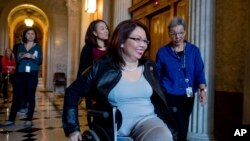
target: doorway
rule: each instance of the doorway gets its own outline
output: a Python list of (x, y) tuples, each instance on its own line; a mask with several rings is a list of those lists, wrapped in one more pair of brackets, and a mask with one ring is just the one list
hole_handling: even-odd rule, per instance
[(47, 37), (49, 24), (48, 25), (48, 20), (47, 16), (41, 9), (34, 5), (30, 4), (21, 4), (11, 9), (8, 15), (8, 26), (9, 44), (10, 48), (13, 48), (14, 44), (20, 41), (19, 40), (18, 38), (23, 34), (23, 32), (27, 27), (24, 22), (24, 21), (28, 16), (28, 18), (33, 20), (34, 24), (31, 26), (36, 30), (37, 34), (38, 43), (40, 44), (43, 54), (43, 62), (40, 70), (40, 74), (39, 76), (42, 81), (44, 86), (46, 86), (47, 73), (46, 69), (47, 63), (47, 47), (48, 41)]

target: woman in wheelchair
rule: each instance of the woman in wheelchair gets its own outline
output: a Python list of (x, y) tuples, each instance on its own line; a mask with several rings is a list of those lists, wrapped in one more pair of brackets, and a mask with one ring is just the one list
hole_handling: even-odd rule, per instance
[(117, 134), (118, 137), (123, 136), (129, 136), (135, 141), (170, 141), (175, 140), (176, 134), (176, 128), (175, 123), (172, 118), (166, 102), (166, 98), (159, 82), (155, 64), (151, 61), (143, 57), (144, 53), (150, 48), (150, 36), (147, 27), (139, 21), (126, 20), (119, 24), (114, 31), (110, 41), (107, 55), (98, 61), (87, 71), (67, 88), (64, 99), (63, 116), (63, 126), (66, 136), (69, 137), (69, 141), (74, 141), (83, 140), (79, 126), (78, 115), (78, 101), (80, 97), (92, 97), (99, 106), (93, 108), (99, 110), (108, 109), (111, 107), (117, 107), (121, 114), (121, 126), (117, 128), (117, 133), (109, 119), (101, 118), (95, 118), (91, 125), (96, 124), (103, 128), (97, 128), (107, 132), (108, 138), (103, 138), (103, 133), (99, 130), (94, 130), (101, 141), (114, 141), (118, 140), (112, 135)]

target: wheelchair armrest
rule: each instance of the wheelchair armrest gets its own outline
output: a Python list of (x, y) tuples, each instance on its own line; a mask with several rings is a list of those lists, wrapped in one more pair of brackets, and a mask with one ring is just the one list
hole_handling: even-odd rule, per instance
[(105, 119), (109, 118), (109, 113), (105, 111), (89, 110), (91, 109), (87, 110), (87, 113), (91, 116), (96, 117), (107, 118)]

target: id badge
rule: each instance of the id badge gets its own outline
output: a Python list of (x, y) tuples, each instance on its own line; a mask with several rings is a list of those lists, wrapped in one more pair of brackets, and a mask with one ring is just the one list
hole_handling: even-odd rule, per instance
[(192, 87), (188, 87), (187, 89), (186, 87), (186, 91), (187, 97), (193, 97), (193, 94)]
[(25, 71), (26, 72), (30, 72), (31, 67), (30, 66), (26, 66)]

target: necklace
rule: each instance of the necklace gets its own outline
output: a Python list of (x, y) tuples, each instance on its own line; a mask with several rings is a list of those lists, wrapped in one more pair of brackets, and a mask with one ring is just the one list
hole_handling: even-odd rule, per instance
[(126, 61), (126, 65), (122, 68), (126, 71), (130, 71), (129, 72), (135, 71), (138, 67), (138, 60), (135, 62), (129, 62), (131, 63), (127, 62)]
[(132, 68), (123, 67), (124, 70), (126, 71), (130, 71), (130, 72), (134, 71), (139, 67), (136, 66)]

